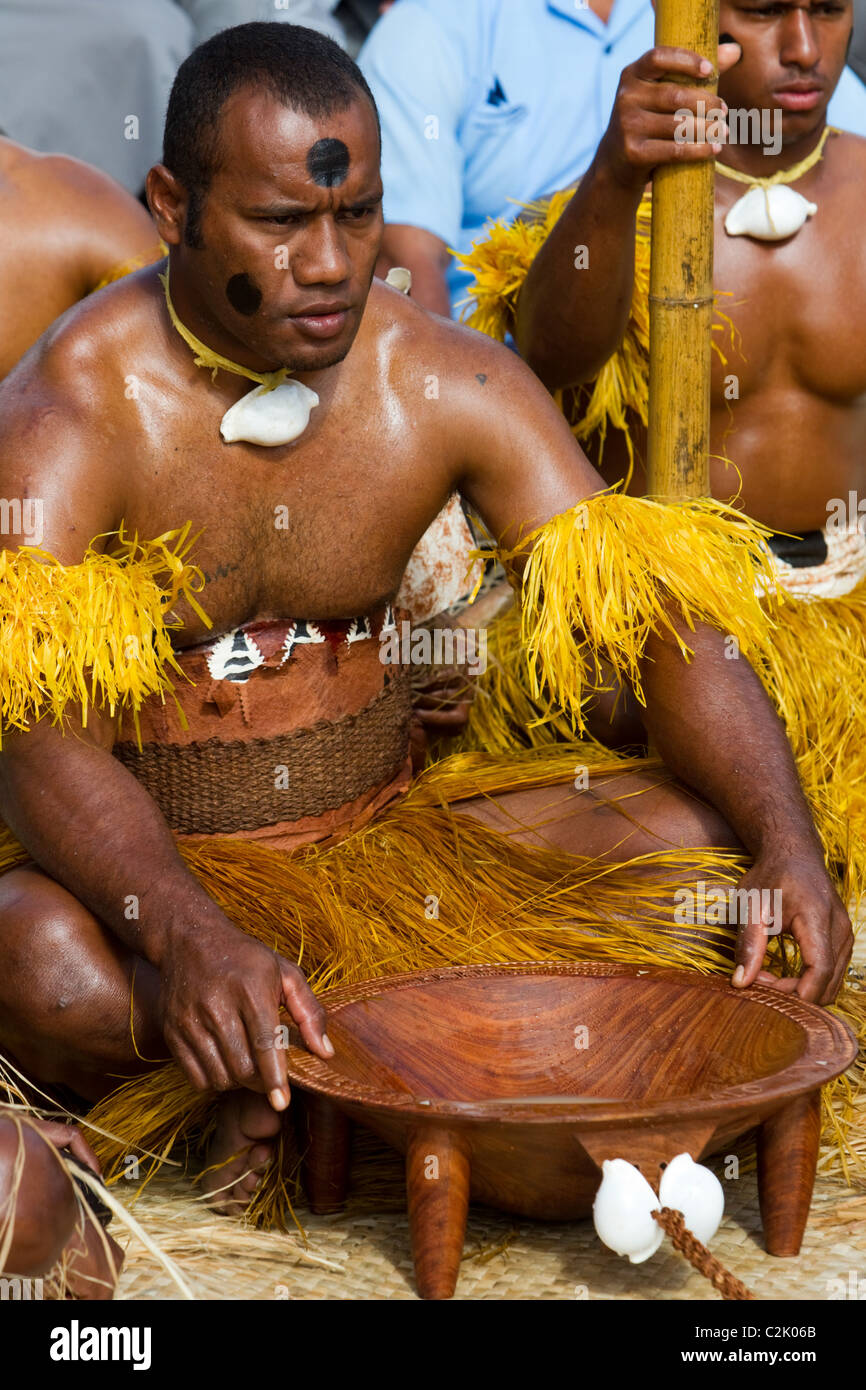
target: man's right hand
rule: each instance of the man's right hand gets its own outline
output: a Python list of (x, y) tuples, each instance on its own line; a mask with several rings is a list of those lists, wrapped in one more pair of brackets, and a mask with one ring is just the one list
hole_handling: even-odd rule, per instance
[(290, 1095), (285, 1067), (285, 1049), (280, 1046), (280, 1004), (285, 1005), (308, 1047), (323, 1059), (332, 1057), (334, 1050), (324, 1031), (325, 1014), (299, 968), (228, 923), (223, 926), (211, 924), (173, 932), (160, 961), (164, 1037), (167, 1045), (195, 1089), (229, 1090), (241, 1086), (266, 1092), (273, 1108), (280, 1111), (288, 1107)]
[[(657, 47), (623, 70), (610, 122), (599, 148), (599, 153), (618, 182), (627, 188), (642, 191), (654, 169), (660, 165), (678, 162), (698, 162), (715, 158), (722, 150), (722, 143), (705, 141), (705, 122), (697, 116), (700, 110), (715, 123), (711, 134), (727, 133), (724, 122), (718, 122), (718, 112), (728, 113), (726, 104), (707, 89), (688, 84), (709, 78), (713, 72), (710, 62), (692, 51), (668, 47)], [(719, 72), (724, 73), (740, 59), (742, 49), (735, 42), (719, 45)], [(688, 110), (695, 116), (694, 140), (675, 139), (677, 132), (682, 130), (682, 119), (677, 113)]]

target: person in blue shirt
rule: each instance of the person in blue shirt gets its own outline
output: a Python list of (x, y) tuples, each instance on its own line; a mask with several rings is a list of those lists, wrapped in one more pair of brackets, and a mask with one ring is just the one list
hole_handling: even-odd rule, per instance
[[(654, 18), (651, 0), (398, 0), (370, 34), (358, 61), (376, 98), (382, 122), (386, 230), (379, 274), (396, 265), (407, 266), (413, 273), (413, 298), (429, 309), (447, 316), (466, 298), (469, 278), (453, 262), (448, 248), (466, 251), (483, 233), (488, 220), (516, 214), (518, 205), (569, 185), (586, 170), (610, 118), (622, 70), (653, 45)], [(845, 70), (828, 114), (829, 123), (866, 136), (866, 88), (850, 68)]]

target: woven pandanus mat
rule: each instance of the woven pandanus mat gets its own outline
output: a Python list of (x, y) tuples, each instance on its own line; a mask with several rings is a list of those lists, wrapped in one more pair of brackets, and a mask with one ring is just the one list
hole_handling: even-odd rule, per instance
[[(394, 1196), (389, 1202), (356, 1195), (342, 1214), (315, 1217), (300, 1207), (297, 1214), (305, 1235), (255, 1231), (232, 1219), (217, 1217), (195, 1198), (193, 1187), (177, 1179), (155, 1179), (133, 1205), (135, 1215), (163, 1252), (176, 1261), (195, 1296), (203, 1299), (310, 1300), (316, 1299), (369, 1300), (415, 1298), (407, 1223), (399, 1183), (399, 1167), (383, 1153), (383, 1164), (394, 1169)], [(456, 1297), (465, 1299), (518, 1300), (630, 1299), (685, 1300), (719, 1299), (717, 1292), (666, 1243), (648, 1263), (633, 1267), (601, 1246), (589, 1221), (559, 1224), (522, 1220), (472, 1207)], [(866, 1287), (866, 1197), (837, 1182), (819, 1178), (801, 1255), (795, 1260), (771, 1258), (762, 1249), (755, 1172), (725, 1180), (723, 1165), (713, 1163), (726, 1188), (726, 1216), (712, 1244), (712, 1253), (761, 1299), (818, 1300), (850, 1296), (850, 1288)], [(179, 1291), (149, 1253), (132, 1238), (117, 1295), (122, 1300), (179, 1298)]]

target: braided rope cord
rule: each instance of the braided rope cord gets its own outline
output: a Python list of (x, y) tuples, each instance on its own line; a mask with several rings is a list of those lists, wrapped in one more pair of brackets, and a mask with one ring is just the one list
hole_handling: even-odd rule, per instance
[(692, 1233), (686, 1226), (683, 1214), (676, 1210), (665, 1207), (652, 1213), (653, 1217), (669, 1236), (674, 1246), (700, 1274), (707, 1278), (726, 1301), (755, 1301), (755, 1295), (738, 1279), (726, 1269)]

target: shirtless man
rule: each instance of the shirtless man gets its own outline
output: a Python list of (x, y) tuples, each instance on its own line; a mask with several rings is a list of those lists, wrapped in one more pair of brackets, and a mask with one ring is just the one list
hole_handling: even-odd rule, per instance
[(2, 333), (0, 337), (0, 377), (5, 376), (52, 322), (123, 264), (140, 257), (143, 262), (159, 254), (158, 237), (151, 218), (140, 204), (104, 173), (80, 161), (63, 155), (37, 154), (0, 135), (0, 282), (3, 304)]
[[(44, 498), (45, 546), (63, 565), (78, 565), (90, 540), (125, 526), (142, 537), (158, 537), (190, 520), (199, 537), (194, 556), (209, 577), (204, 597), (216, 634), (288, 614), (335, 620), (374, 610), (394, 596), (413, 546), (456, 488), (499, 536), (510, 542), (597, 492), (600, 482), (540, 384), (516, 357), (481, 336), (432, 316), (372, 278), (383, 234), (376, 111), (358, 70), (332, 43), (305, 30), (279, 24), (240, 26), (203, 44), (180, 69), (167, 118), (164, 161), (148, 175), (149, 204), (169, 251), (170, 290), (178, 320), (208, 349), (252, 370), (273, 371), (285, 364), (320, 400), (294, 442), (269, 447), (220, 441), (220, 418), (251, 386), (235, 373), (202, 370), (172, 323), (157, 268), (146, 268), (80, 306), (52, 331), (0, 388), (0, 492)], [(106, 1093), (107, 1077), (142, 1069), (140, 1058), (174, 1056), (195, 1088), (227, 1091), (216, 1149), (220, 1161), (252, 1145), (249, 1153), (219, 1174), (225, 1203), (245, 1204), (269, 1155), (290, 1096), (276, 1036), (283, 1001), (314, 1053), (329, 1056), (323, 1013), (298, 968), (237, 928), (190, 873), (154, 800), (112, 752), (117, 723), (92, 709), (85, 729), (67, 737), (44, 720), (23, 733), (4, 731), (0, 769), (0, 812), (34, 861), (0, 877), (0, 1045), (29, 1073), (91, 1101)], [(628, 855), (681, 845), (745, 846), (756, 862), (747, 879), (782, 891), (784, 926), (801, 944), (805, 973), (774, 985), (817, 1001), (834, 997), (850, 954), (850, 924), (829, 880), (781, 728), (747, 663), (726, 661), (722, 633), (699, 624), (689, 665), (668, 637), (651, 637), (642, 668), (652, 734), (669, 767), (710, 804), (650, 778), (633, 783), (632, 814), (647, 827), (628, 843)], [(544, 831), (532, 829), (542, 803), (534, 790), (463, 802), (465, 816), (570, 854), (621, 857), (622, 819), (572, 787), (545, 787), (542, 804), (559, 808)], [(735, 981), (744, 987), (759, 978), (767, 938), (759, 919), (742, 928)], [(180, 599), (178, 647), (190, 648), (208, 636), (200, 617)], [(273, 527), (276, 507), (288, 510), (289, 534)], [(438, 379), (440, 403), (424, 396), (431, 373)], [(134, 977), (134, 1049), (130, 1037), (130, 987)], [(123, 389), (130, 375), (141, 387), (131, 399)], [(131, 894), (139, 915), (123, 910)]]
[[(823, 158), (791, 186), (819, 209), (794, 236), (777, 242), (726, 234), (725, 216), (747, 190), (741, 183), (718, 175), (715, 196), (715, 282), (721, 310), (734, 321), (734, 346), (724, 336), (725, 365), (713, 354), (711, 490), (720, 499), (736, 495), (744, 512), (776, 530), (802, 535), (827, 526), (829, 500), (863, 488), (866, 453), (866, 261), (861, 230), (866, 203), (866, 140), (844, 133), (829, 138)], [(678, 111), (698, 111), (708, 94), (688, 84), (704, 74), (698, 54), (654, 49), (624, 71), (609, 127), (592, 166), (532, 265), (519, 299), (516, 330), (520, 351), (551, 391), (589, 380), (616, 349), (626, 325), (633, 292), (635, 213), (652, 169), (666, 163), (717, 158), (732, 169), (762, 179), (791, 168), (816, 150), (826, 126), (827, 107), (845, 64), (852, 28), (852, 0), (779, 0), (721, 0), (721, 44), (719, 95), (729, 109), (781, 112), (782, 144), (775, 155), (760, 145), (677, 142)], [(611, 482), (624, 474), (624, 451), (609, 434), (602, 469)], [(645, 493), (644, 449), (638, 424), (632, 433), (639, 457), (630, 491)], [(574, 246), (588, 245), (590, 269), (574, 272)], [(737, 377), (737, 396), (729, 388), (731, 373)]]
[[(7, 374), (54, 320), (93, 290), (124, 263), (151, 260), (158, 254), (158, 237), (151, 218), (140, 204), (102, 172), (70, 156), (38, 154), (0, 135), (0, 279), (4, 308), (0, 352), (0, 379)], [(100, 1237), (91, 1222), (82, 1227), (71, 1181), (50, 1148), (53, 1144), (99, 1169), (81, 1134), (71, 1125), (29, 1120), (22, 1130), (26, 1160), (17, 1201), (19, 1217), (4, 1268), (23, 1276), (42, 1277), (62, 1254), (74, 1251), (78, 1274), (71, 1284), (77, 1297), (109, 1297), (122, 1259), (120, 1248), (109, 1236)], [(0, 1202), (7, 1199), (21, 1138), (11, 1112), (0, 1112)], [(114, 1270), (105, 1259), (105, 1248), (112, 1250)]]
[[(631, 310), (635, 255), (635, 214), (652, 170), (665, 163), (715, 158), (715, 283), (721, 322), (712, 359), (710, 491), (773, 529), (768, 541), (781, 587), (795, 602), (786, 604), (776, 638), (778, 657), (768, 686), (787, 723), (802, 782), (813, 806), (827, 811), (824, 835), (833, 837), (837, 859), (850, 844), (861, 877), (866, 859), (866, 553), (862, 496), (866, 445), (866, 262), (858, 229), (863, 216), (866, 140), (827, 129), (827, 109), (845, 64), (853, 26), (851, 1), (792, 0), (771, 4), (750, 0), (721, 0), (718, 107), (737, 112), (736, 140), (728, 144), (726, 122), (715, 119), (706, 144), (697, 118), (692, 139), (682, 113), (712, 112), (717, 104), (690, 83), (706, 74), (698, 54), (654, 49), (624, 71), (610, 123), (592, 166), (536, 256), (518, 298), (513, 328), (522, 354), (551, 391), (588, 382), (619, 346)], [(788, 185), (767, 195), (801, 198), (818, 209), (793, 235), (770, 241), (726, 231), (726, 219), (747, 191), (747, 180), (775, 176)], [(642, 711), (627, 694), (600, 699), (591, 721), (595, 736), (615, 747), (644, 742)], [(630, 462), (624, 433), (609, 430), (599, 468), (610, 483), (626, 477)], [(632, 412), (629, 431), (635, 462), (628, 489), (637, 496), (646, 492), (646, 429)], [(574, 247), (588, 246), (588, 268), (575, 273)], [(749, 117), (751, 111), (762, 117), (761, 144)]]

